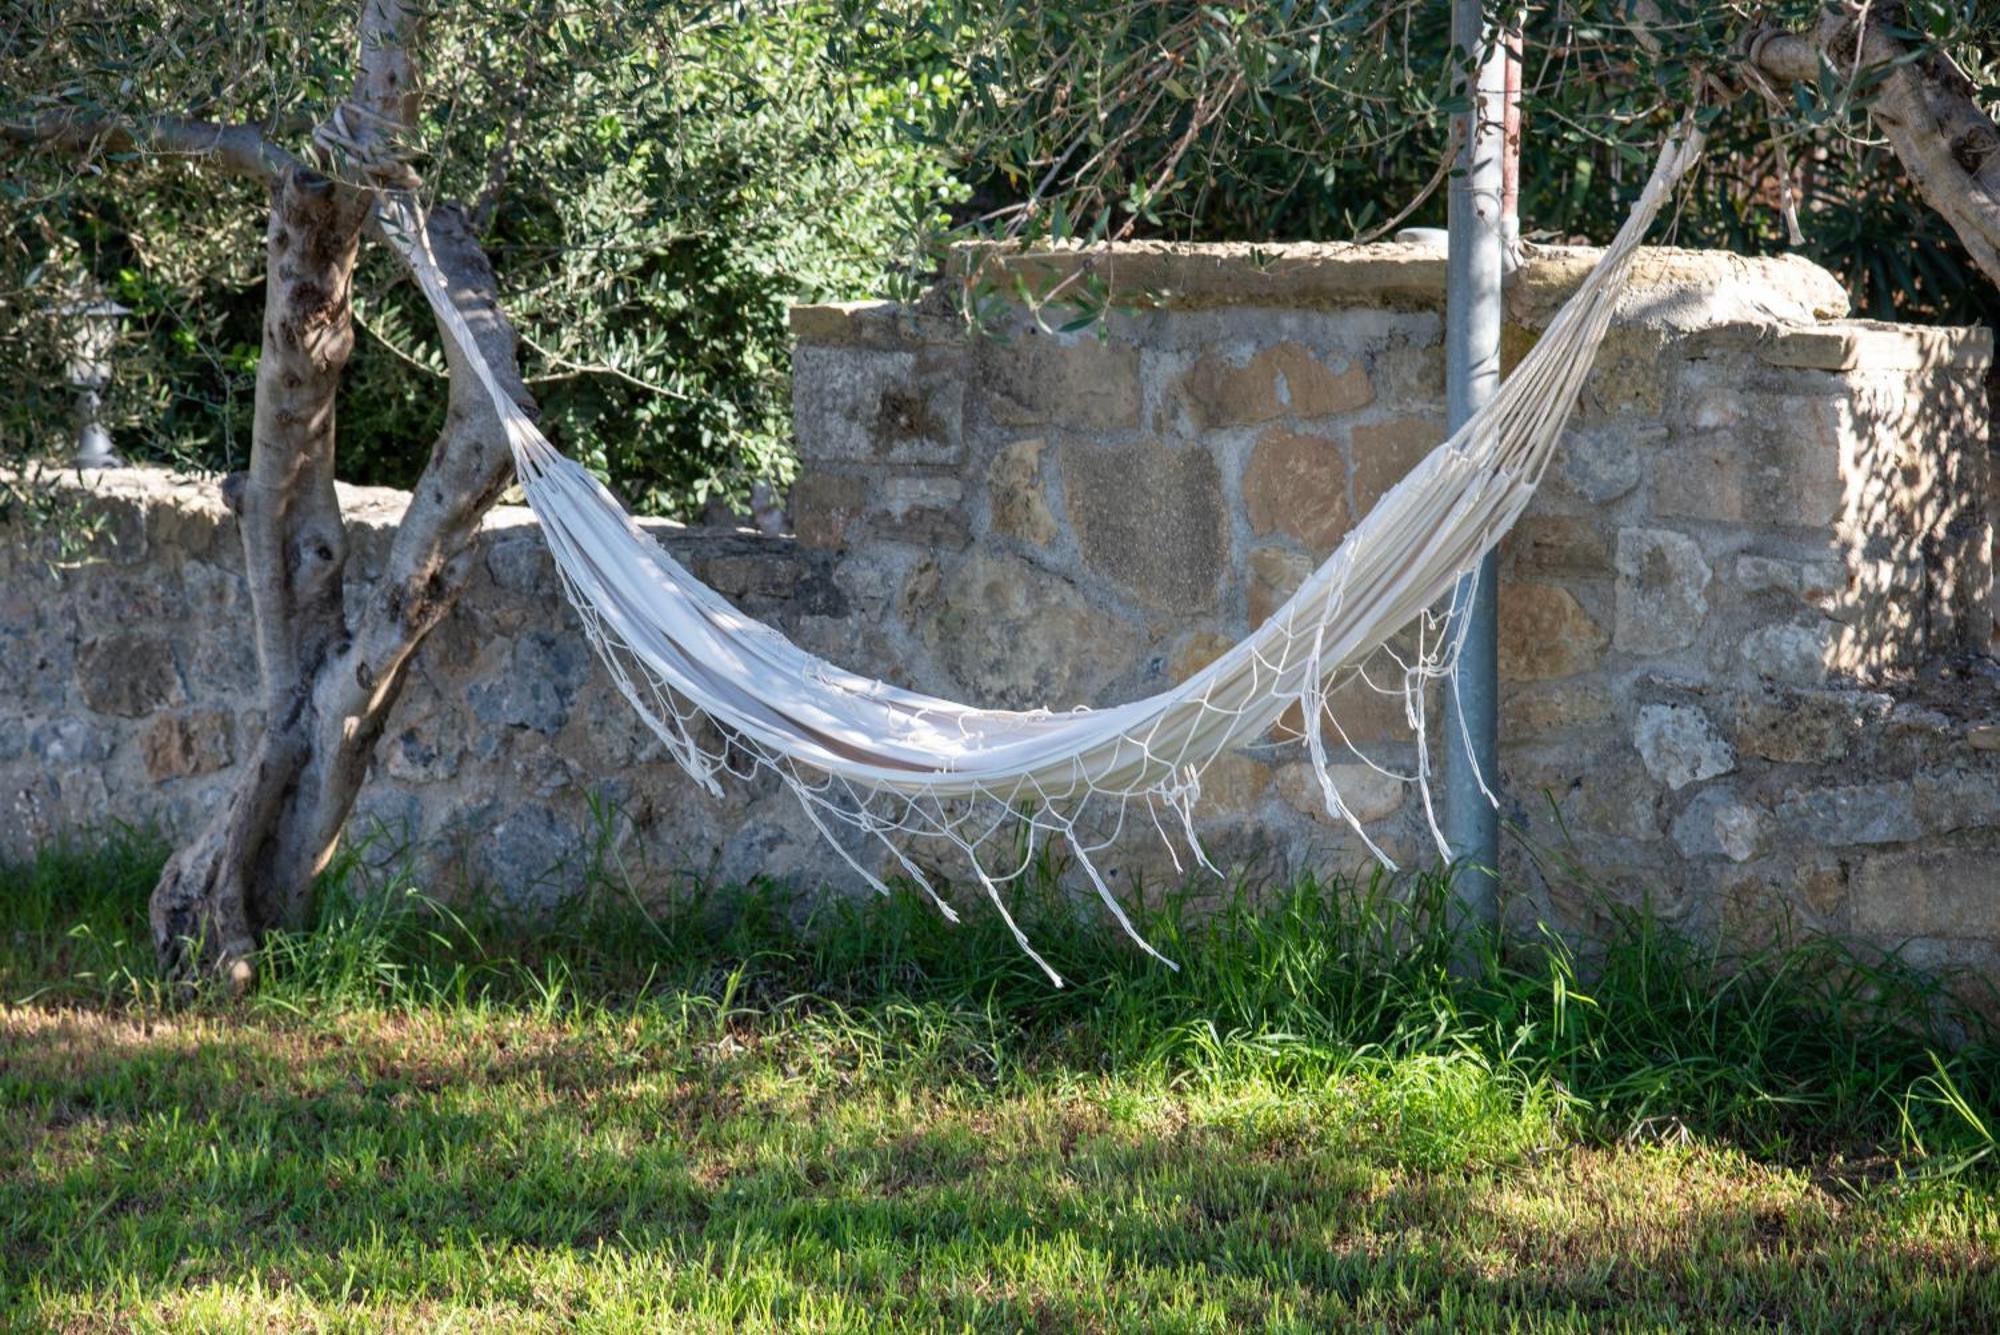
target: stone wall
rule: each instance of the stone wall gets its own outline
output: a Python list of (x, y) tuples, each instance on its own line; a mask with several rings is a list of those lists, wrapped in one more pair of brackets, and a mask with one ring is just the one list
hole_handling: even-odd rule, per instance
[[(1503, 747), (1510, 918), (1587, 935), (1598, 926), (1596, 890), (1652, 904), (1698, 931), (1754, 936), (1778, 917), (1988, 968), (2000, 959), (2000, 700), (1990, 659), (1991, 534), (1982, 403), (1989, 335), (1850, 322), (1833, 278), (1805, 262), (1649, 251), (1541, 495), (1503, 549)], [(795, 311), (795, 408), (804, 472), (790, 499), (797, 539), (656, 526), (674, 554), (751, 612), (842, 664), (997, 706), (1100, 704), (1155, 690), (1194, 671), (1265, 616), (1442, 431), (1441, 261), (1398, 247), (1131, 247), (1095, 256), (965, 255), (1033, 291), (1064, 283), (1114, 298), (1103, 332), (1046, 333), (1005, 303), (982, 334), (925, 307), (824, 306)], [(434, 886), (475, 879), (537, 904), (579, 884), (592, 860), (614, 857), (640, 880), (676, 873), (846, 883), (796, 805), (766, 782), (712, 801), (673, 768), (588, 655), (529, 515), (502, 509), (483, 530), (474, 588), (420, 654), (353, 826), (374, 858), (411, 848), (413, 873)], [(211, 807), (256, 725), (240, 544), (214, 488), (129, 469), (93, 480), (106, 530), (83, 561), (61, 561), (31, 532), (1, 542), (0, 706), (0, 845), (11, 851), (108, 816), (184, 829)], [(1272, 745), (1223, 761), (1206, 776), (1204, 837), (1219, 862), (1266, 872), (1365, 865), (1352, 834), (1326, 821), (1297, 747)], [(1340, 754), (1342, 790), (1385, 848), (1419, 863), (1430, 854), (1415, 788)], [(1415, 758), (1400, 699), (1358, 687), (1333, 701), (1349, 738), (1369, 759), (1406, 772)], [(1507, 355), (1518, 356), (1588, 263), (1588, 254), (1549, 252), (1512, 280)], [(402, 500), (396, 493), (351, 491), (358, 582), (373, 577)], [(1178, 879), (1150, 829), (1109, 858), (1120, 884)]]
[[(349, 828), (373, 862), (405, 866), (423, 886), (446, 891), (479, 882), (525, 908), (545, 905), (583, 884), (591, 868), (613, 858), (641, 882), (683, 873), (740, 880), (763, 874), (814, 880), (827, 859), (794, 801), (767, 784), (738, 787), (720, 804), (684, 779), (598, 666), (567, 603), (531, 514), (502, 506), (487, 519), (467, 596), (420, 650)], [(92, 511), (103, 530), (82, 556), (65, 558), (33, 531), (0, 532), (0, 767), (0, 853), (19, 854), (61, 833), (121, 819), (186, 832), (213, 808), (256, 735), (257, 674), (239, 534), (215, 484), (183, 481), (157, 469), (126, 469), (88, 475)], [(796, 628), (845, 619), (848, 601), (829, 575), (835, 561), (782, 538), (650, 524), (677, 558), (753, 614)], [(407, 496), (397, 491), (342, 487), (357, 587), (377, 576)]]
[[(1603, 898), (1640, 899), (1700, 931), (1754, 936), (1777, 920), (1911, 946), (1925, 958), (2000, 964), (2000, 692), (1989, 654), (1993, 617), (1984, 384), (1991, 334), (1849, 321), (1839, 284), (1806, 261), (1647, 251), (1542, 493), (1502, 549), (1503, 773), (1511, 918), (1589, 934)], [(1070, 312), (1002, 306), (975, 337), (955, 318), (877, 303), (796, 310), (795, 419), (805, 470), (791, 502), (800, 541), (834, 554), (867, 633), (837, 646), (846, 660), (1000, 706), (1116, 702), (1181, 680), (1266, 617), (1442, 432), (1442, 260), (1403, 247), (1147, 247), (1091, 255), (966, 254), (1003, 291), (1095, 290), (1114, 307), (1100, 331), (1059, 334)], [(1224, 859), (1279, 868), (1367, 865), (1357, 840), (1326, 820), (1298, 747), (1271, 746), (1218, 766), (1205, 785), (1206, 837)], [(1362, 761), (1410, 773), (1415, 753), (1400, 698), (1351, 687), (1332, 702), (1350, 741), (1336, 777), (1380, 844), (1409, 861), (1431, 856), (1417, 791)], [(1518, 357), (1590, 263), (1589, 252), (1544, 252), (1511, 281), (1506, 356)], [(1167, 872), (1151, 834), (1127, 846), (1126, 871)], [(1551, 869), (1574, 862), (1591, 884)]]

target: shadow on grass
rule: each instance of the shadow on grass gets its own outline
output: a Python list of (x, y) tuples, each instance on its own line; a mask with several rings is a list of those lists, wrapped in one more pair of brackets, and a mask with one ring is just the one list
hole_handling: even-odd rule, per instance
[[(1725, 963), (1633, 914), (1586, 971), (1556, 945), (1487, 949), (1472, 976), (1454, 976), (1438, 881), (1359, 887), (1303, 883), (1236, 901), (1196, 923), (1172, 899), (1147, 913), (1147, 933), (1186, 966), (1170, 974), (1071, 909), (1045, 877), (1019, 911), (1073, 987), (1054, 992), (990, 918), (951, 929), (913, 903), (833, 904), (802, 922), (762, 888), (692, 894), (648, 919), (608, 897), (535, 937), (407, 895), (333, 885), (320, 928), (273, 944), (252, 999), (164, 1008), (148, 990), (141, 905), (158, 853), (135, 841), (0, 874), (0, 989), (36, 1001), (0, 1012), (0, 1281), (36, 1322), (149, 1311), (207, 1285), (291, 1294), (313, 1311), (509, 1302), (525, 1312), (639, 1312), (644, 1319), (862, 1326), (877, 1313), (912, 1325), (1221, 1327), (1347, 1321), (1491, 1323), (1507, 1313), (1578, 1328), (1632, 1322), (1989, 1328), (2000, 1320), (1999, 1229), (1986, 1155), (1999, 1074), (1992, 1038), (1932, 980), (1818, 942)], [(1843, 1189), (1857, 1159), (1877, 1173), (1972, 1164), (1922, 1190)]]
[(887, 1318), (984, 1326), (1250, 1323), (1518, 1316), (1593, 1329), (1609, 1313), (1629, 1321), (1986, 1329), (2000, 1315), (1991, 1219), (1913, 1218), (1827, 1194), (1804, 1179), (1708, 1147), (1549, 1147), (1536, 1154), (1414, 1172), (1378, 1148), (1394, 1131), (1370, 1125), (1366, 1089), (1277, 1101), (1246, 1118), (1231, 1102), (1118, 1082), (977, 1089), (938, 1073), (888, 1071), (849, 1082), (786, 1071), (794, 1050), (777, 1038), (718, 1056), (715, 1043), (648, 1043), (642, 1034), (489, 1017), (475, 1025), (425, 1017), (332, 1025), (149, 1021), (70, 1013), (13, 1019), (5, 1036), (8, 1168), (0, 1189), (9, 1238), (0, 1286), (46, 1311), (73, 1297), (130, 1306), (209, 1282), (252, 1282), (336, 1309), (379, 1302), (457, 1303), (504, 1295), (581, 1312), (637, 1278), (653, 1283), (657, 1311), (720, 1317), (753, 1298), (782, 1320), (849, 1304)]

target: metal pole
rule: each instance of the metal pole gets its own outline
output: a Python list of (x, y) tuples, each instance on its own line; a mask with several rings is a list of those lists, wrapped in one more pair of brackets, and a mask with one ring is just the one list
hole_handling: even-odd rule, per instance
[[(1470, 86), (1472, 109), (1458, 117), (1459, 158), (1448, 196), (1448, 254), (1445, 334), (1447, 426), (1454, 431), (1494, 396), (1499, 384), (1504, 248), (1502, 214), (1506, 46), (1484, 22), (1480, 0), (1453, 0), (1453, 44), (1477, 63)], [(1455, 679), (1447, 683), (1444, 727), (1445, 833), (1459, 864), (1453, 887), (1454, 911), (1459, 928), (1497, 927), (1498, 812), (1486, 794), (1498, 786), (1497, 561), (1492, 553), (1461, 581), (1453, 603), (1459, 611), (1451, 630), (1463, 635)]]

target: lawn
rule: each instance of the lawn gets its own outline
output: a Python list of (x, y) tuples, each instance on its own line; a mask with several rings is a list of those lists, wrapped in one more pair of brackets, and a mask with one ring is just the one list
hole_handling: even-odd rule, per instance
[(320, 928), (273, 944), (250, 997), (165, 998), (144, 967), (143, 897), (159, 853), (143, 840), (117, 839), (0, 871), (0, 1328), (43, 1329), (1325, 1329), (2000, 1328), (2000, 1178), (1992, 1149), (2000, 1044), (1929, 979), (1808, 944), (1723, 963), (1630, 913), (1605, 956), (1583, 967), (1549, 946), (1517, 944), (1453, 975), (1434, 883), (1271, 890), (1198, 922), (1169, 902), (1147, 924), (1185, 968), (1166, 971), (1049, 892), (1030, 896), (1026, 923), (1073, 985), (1053, 991), (988, 913), (949, 929), (912, 899), (795, 912), (763, 888), (696, 893), (647, 917), (615, 892), (533, 936), (350, 876), (331, 888)]

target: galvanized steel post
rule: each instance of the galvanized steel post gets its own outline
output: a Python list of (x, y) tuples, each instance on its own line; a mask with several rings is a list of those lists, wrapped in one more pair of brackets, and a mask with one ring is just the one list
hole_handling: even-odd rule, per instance
[[(1457, 118), (1458, 165), (1448, 190), (1448, 254), (1445, 332), (1447, 427), (1454, 430), (1494, 396), (1499, 384), (1504, 244), (1503, 209), (1507, 43), (1485, 21), (1480, 0), (1453, 0), (1453, 44), (1474, 64), (1466, 86), (1472, 106)], [(1461, 581), (1454, 598), (1455, 615), (1451, 633), (1463, 636), (1456, 674), (1446, 684), (1444, 729), (1445, 833), (1459, 864), (1453, 885), (1456, 922), (1462, 928), (1497, 927), (1498, 812), (1487, 792), (1498, 790), (1497, 561), (1492, 553)]]

